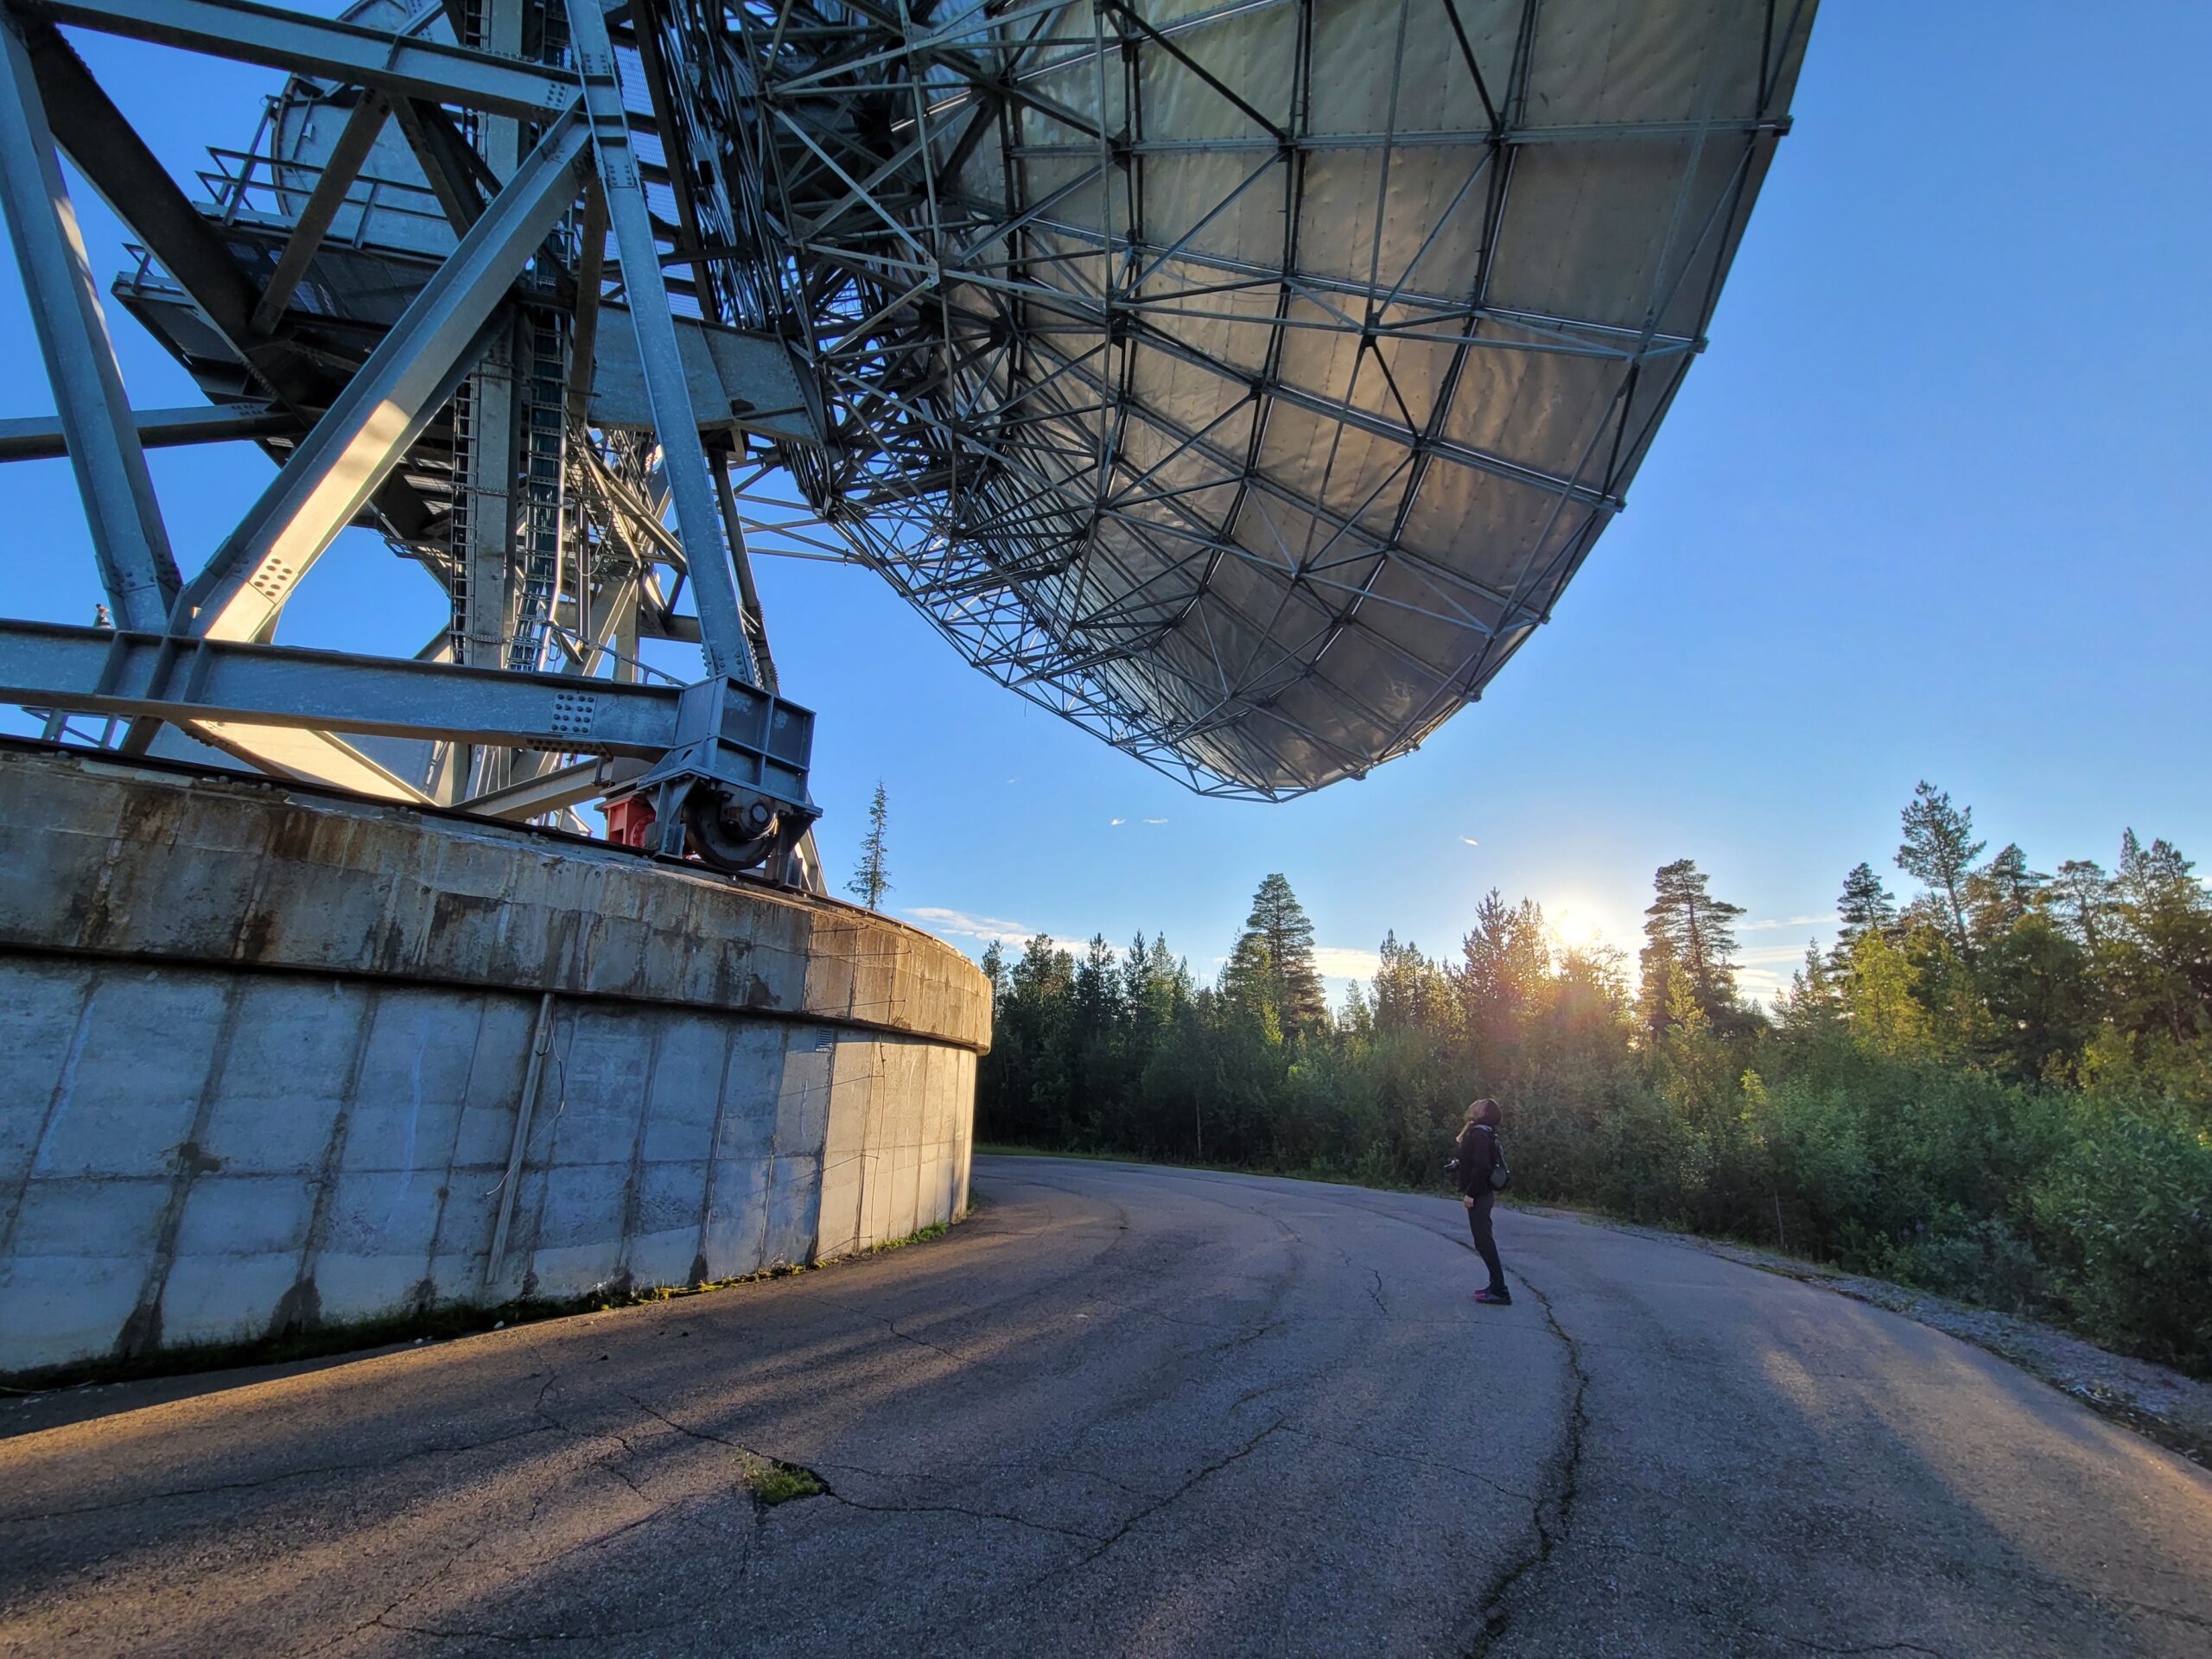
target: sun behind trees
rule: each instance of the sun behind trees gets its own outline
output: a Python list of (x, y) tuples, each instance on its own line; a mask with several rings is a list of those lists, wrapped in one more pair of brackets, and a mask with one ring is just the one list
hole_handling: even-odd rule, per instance
[(1205, 983), (1156, 935), (1119, 951), (1096, 937), (1080, 960), (1041, 936), (1009, 964), (995, 945), (984, 959), (996, 988), (997, 1032), (979, 1077), (978, 1135), (984, 1140), (1214, 1162), (1377, 1184), (1429, 1186), (1468, 1098), (1487, 1093), (1504, 1102), (1519, 1196), (1590, 1204), (1639, 1219), (1747, 1238), (1992, 1305), (2067, 1319), (2111, 1344), (2212, 1372), (2212, 898), (2177, 849), (2125, 834), (2115, 868), (2074, 859), (2044, 874), (2012, 844), (1985, 861), (1969, 810), (1924, 783), (1903, 812), (1894, 865), (1916, 885), (1901, 906), (1869, 860), (1844, 876), (1832, 948), (1815, 950), (1772, 1009), (1739, 997), (1734, 906), (1688, 858), (1658, 869), (1635, 985), (1620, 950), (1561, 940), (1533, 901), (1487, 894), (1454, 952), (1437, 959), (1389, 934), (1374, 978), (1331, 1012), (1321, 1000), (1311, 924), (1283, 874), (1267, 877), (1217, 977)]

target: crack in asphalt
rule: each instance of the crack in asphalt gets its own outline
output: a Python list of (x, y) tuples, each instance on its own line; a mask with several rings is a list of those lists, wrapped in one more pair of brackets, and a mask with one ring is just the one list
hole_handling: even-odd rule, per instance
[(922, 1348), (951, 1360), (957, 1364), (988, 1370), (995, 1368), (995, 1362), (986, 1359), (972, 1358), (957, 1351), (914, 1335), (900, 1328), (895, 1319), (886, 1317), (883, 1321), (892, 1335), (901, 1341)]
[(679, 1433), (703, 1442), (716, 1444), (763, 1461), (778, 1461), (741, 1442), (726, 1436), (684, 1424), (635, 1395), (619, 1389), (621, 1396), (639, 1409)]
[[(620, 1446), (623, 1459), (634, 1461), (639, 1454), (627, 1438), (615, 1428), (597, 1433), (579, 1429), (553, 1415), (544, 1406), (545, 1397), (555, 1387), (560, 1372), (556, 1370), (550, 1372), (537, 1395), (532, 1410), (548, 1424), (564, 1433), (582, 1441), (612, 1440)], [(651, 1503), (637, 1482), (611, 1456), (594, 1459), (593, 1466), (620, 1482), (632, 1493)], [(537, 1506), (534, 1503), (532, 1516), (534, 1520)]]
[[(371, 1629), (382, 1628), (459, 1640), (521, 1641), (560, 1638), (505, 1636), (484, 1630), (445, 1631), (392, 1622), (391, 1615), (423, 1595), (485, 1544), (496, 1529), (496, 1522), (488, 1519), (478, 1533), (367, 1620), (350, 1628), (312, 1652), (323, 1652), (349, 1642)], [(594, 1459), (593, 1467), (618, 1479), (647, 1506), (645, 1513), (608, 1533), (531, 1560), (526, 1565), (534, 1572), (566, 1557), (607, 1543), (653, 1521), (668, 1508), (652, 1501), (611, 1459)], [(581, 1441), (611, 1439), (621, 1446), (625, 1457), (635, 1459), (635, 1448), (619, 1431), (596, 1435), (575, 1428), (546, 1409), (545, 1398), (555, 1389), (561, 1374), (558, 1368), (550, 1368), (534, 1398), (531, 1410), (542, 1421), (541, 1427), (527, 1433), (554, 1432)], [(541, 1489), (533, 1497), (518, 1534), (526, 1537), (531, 1532), (552, 1489)]]
[(953, 1515), (977, 1520), (991, 1521), (1095, 1543), (1106, 1541), (1100, 1534), (997, 1511), (984, 1510), (946, 1503), (874, 1503), (861, 1501), (831, 1489), (824, 1483), (823, 1495), (846, 1507), (873, 1514), (922, 1515)]
[[(730, 1438), (680, 1422), (639, 1397), (625, 1392), (622, 1395), (639, 1408), (677, 1432), (694, 1439), (721, 1445), (761, 1463), (789, 1468), (803, 1468), (822, 1486), (821, 1495), (844, 1507), (871, 1513), (957, 1515), (969, 1519), (986, 1520), (1097, 1542), (1099, 1535), (1006, 1513), (943, 1503), (886, 1504), (867, 1503), (838, 1491), (821, 1478), (819, 1467), (837, 1468), (841, 1465), (803, 1465), (775, 1456)], [(764, 1510), (767, 1506), (756, 1497), (755, 1502)]]
[(371, 1618), (342, 1631), (329, 1641), (305, 1652), (325, 1653), (354, 1640), (368, 1630), (378, 1627), (406, 1604), (425, 1592), (442, 1579), (450, 1574), (491, 1535), (494, 1523), (488, 1519), (468, 1541), (443, 1558), (428, 1572), (416, 1579)]
[(1514, 1610), (1509, 1605), (1521, 1584), (1544, 1567), (1563, 1540), (1573, 1514), (1589, 1423), (1586, 1397), (1590, 1381), (1575, 1342), (1558, 1319), (1549, 1297), (1520, 1273), (1516, 1273), (1525, 1290), (1538, 1301), (1548, 1326), (1564, 1348), (1573, 1383), (1563, 1446), (1553, 1457), (1556, 1489), (1551, 1496), (1531, 1503), (1532, 1517), (1537, 1534), (1535, 1548), (1508, 1570), (1494, 1586), (1482, 1609), (1483, 1623), (1469, 1659), (1488, 1654), (1510, 1625)]
[(1125, 1315), (1146, 1319), (1182, 1328), (1212, 1333), (1233, 1332), (1238, 1339), (1248, 1339), (1259, 1332), (1244, 1331), (1242, 1326), (1220, 1321), (1183, 1319), (1138, 1304), (1116, 1300), (1102, 1294), (1093, 1300)]
[(1231, 1402), (1227, 1410), (1231, 1412), (1258, 1399), (1293, 1388), (1308, 1385), (1330, 1375), (1335, 1368), (1329, 1364), (1316, 1369), (1297, 1373), (1247, 1389)]
[(1119, 1544), (1136, 1526), (1173, 1504), (1215, 1474), (1251, 1455), (1261, 1445), (1282, 1427), (1284, 1420), (1277, 1419), (1233, 1451), (1194, 1471), (1169, 1491), (1129, 1516), (1111, 1533), (1098, 1541), (1098, 1547), (1075, 1561), (1057, 1565), (1009, 1588), (998, 1600), (1014, 1603), (1036, 1586), (1052, 1579), (1071, 1576), (1091, 1566)]
[[(1160, 1496), (1156, 1490), (1132, 1485), (1089, 1466), (1051, 1459), (1027, 1458), (1004, 1458), (973, 1465), (979, 1472), (1040, 1471), (1094, 1480), (1141, 1500), (1150, 1501)], [(874, 1469), (844, 1460), (812, 1465), (817, 1471), (823, 1469), (847, 1471), (871, 1479), (893, 1484), (925, 1483), (934, 1477), (927, 1473)]]
[[(1066, 1573), (1080, 1573), (1144, 1522), (1201, 1484), (1261, 1449), (1261, 1443), (1283, 1427), (1283, 1418), (1278, 1418), (1223, 1458), (1217, 1458), (1177, 1484), (1166, 1497), (1157, 1497), (1098, 1540), (1097, 1548), (1075, 1561), (1043, 1576), (1052, 1577)], [(1031, 1580), (1031, 1584), (1039, 1584), (1043, 1580)]]
[(988, 1359), (975, 1358), (901, 1329), (895, 1316), (875, 1313), (842, 1300), (824, 1294), (820, 1300), (855, 1317), (880, 1324), (894, 1338), (902, 1342), (921, 1348), (952, 1361), (957, 1364), (988, 1370), (995, 1368), (995, 1362)]

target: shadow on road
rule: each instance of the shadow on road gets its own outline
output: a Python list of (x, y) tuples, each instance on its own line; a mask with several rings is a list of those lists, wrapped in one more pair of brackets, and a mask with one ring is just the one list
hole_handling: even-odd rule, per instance
[[(0, 1443), (0, 1641), (50, 1652), (454, 1652), (536, 1645), (617, 1652), (1213, 1652), (1481, 1651), (1801, 1652), (1836, 1635), (1928, 1651), (2189, 1651), (2212, 1566), (2212, 1497), (2204, 1477), (1986, 1357), (1888, 1315), (1703, 1255), (1560, 1220), (1509, 1217), (1507, 1257), (1534, 1293), (1507, 1311), (1472, 1307), (1473, 1259), (1447, 1201), (1188, 1172), (993, 1159), (978, 1173), (995, 1202), (945, 1241), (817, 1274), (261, 1377), (208, 1377)], [(771, 1506), (754, 1484), (769, 1460), (816, 1471), (826, 1494)]]

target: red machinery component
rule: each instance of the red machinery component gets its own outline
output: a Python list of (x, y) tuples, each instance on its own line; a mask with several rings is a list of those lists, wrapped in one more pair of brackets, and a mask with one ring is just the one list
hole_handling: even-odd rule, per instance
[(640, 792), (606, 801), (604, 807), (608, 840), (618, 845), (636, 849), (647, 848), (657, 817), (648, 794)]

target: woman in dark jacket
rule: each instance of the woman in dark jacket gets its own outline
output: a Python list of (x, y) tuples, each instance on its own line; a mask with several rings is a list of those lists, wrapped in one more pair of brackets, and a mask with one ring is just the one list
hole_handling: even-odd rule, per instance
[(1511, 1305), (1494, 1237), (1491, 1220), (1496, 1195), (1491, 1175), (1499, 1160), (1497, 1135), (1501, 1114), (1497, 1101), (1486, 1097), (1472, 1102), (1455, 1145), (1455, 1164), (1463, 1204), (1467, 1211), (1474, 1245), (1489, 1273), (1489, 1286), (1474, 1293), (1473, 1300), (1490, 1305)]

